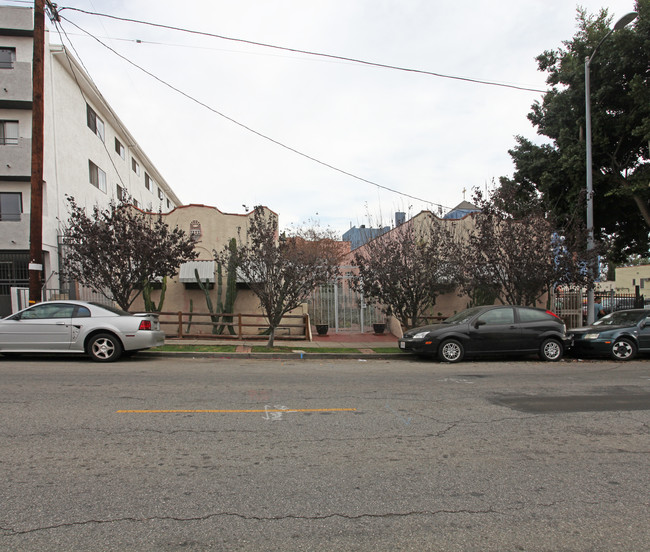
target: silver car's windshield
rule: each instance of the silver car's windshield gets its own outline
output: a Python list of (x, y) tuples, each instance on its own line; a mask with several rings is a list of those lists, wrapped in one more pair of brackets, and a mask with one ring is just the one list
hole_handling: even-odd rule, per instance
[(467, 309), (448, 318), (441, 323), (445, 324), (459, 324), (464, 323), (483, 310), (483, 307), (476, 307), (474, 308)]
[(615, 326), (634, 325), (636, 324), (650, 315), (650, 311), (646, 312), (632, 311), (619, 311), (608, 314), (594, 323), (594, 326)]

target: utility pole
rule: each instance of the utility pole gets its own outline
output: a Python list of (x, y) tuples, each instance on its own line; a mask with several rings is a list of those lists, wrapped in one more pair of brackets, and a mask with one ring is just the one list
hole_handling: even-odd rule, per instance
[(30, 226), (29, 298), (29, 304), (35, 304), (41, 300), (43, 263), (42, 242), (43, 186), (44, 105), (44, 45), (45, 39), (44, 0), (35, 0), (34, 13), (33, 57), (32, 70), (32, 148), (31, 173)]

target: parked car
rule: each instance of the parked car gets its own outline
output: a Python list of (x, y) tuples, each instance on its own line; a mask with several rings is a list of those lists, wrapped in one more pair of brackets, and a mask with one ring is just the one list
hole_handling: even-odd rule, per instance
[(0, 353), (86, 353), (93, 361), (104, 362), (116, 361), (123, 353), (131, 354), (137, 351), (164, 344), (164, 332), (160, 331), (160, 326), (157, 314), (131, 314), (119, 309), (97, 303), (70, 300), (45, 302), (32, 306), (0, 320)]
[(465, 357), (491, 355), (516, 354), (528, 354), (537, 353), (543, 359), (549, 361), (557, 361), (561, 359), (565, 348), (568, 344), (565, 323), (552, 312), (538, 308), (514, 306), (483, 306), (468, 309), (457, 314), (440, 323), (408, 330), (399, 341), (399, 346), (402, 351), (425, 356), (437, 356), (439, 360), (447, 362), (459, 362)]
[(616, 360), (630, 360), (635, 357), (638, 352), (650, 352), (650, 311), (643, 309), (632, 309), (613, 312), (603, 317), (590, 326), (570, 330), (567, 335), (572, 339), (571, 354), (577, 356), (609, 356)]

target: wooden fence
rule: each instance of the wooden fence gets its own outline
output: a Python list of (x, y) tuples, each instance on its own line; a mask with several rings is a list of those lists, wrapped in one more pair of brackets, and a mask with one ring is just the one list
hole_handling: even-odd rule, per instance
[[(224, 339), (268, 339), (270, 328), (264, 317), (257, 314), (231, 313), (212, 313), (159, 312), (159, 319), (161, 327), (165, 332), (166, 337), (177, 338)], [(309, 328), (309, 315), (285, 315), (282, 320), (281, 325), (276, 328), (275, 339), (308, 340), (310, 335)]]

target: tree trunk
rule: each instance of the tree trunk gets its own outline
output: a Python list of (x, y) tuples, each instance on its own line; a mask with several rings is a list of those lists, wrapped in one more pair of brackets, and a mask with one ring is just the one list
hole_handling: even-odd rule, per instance
[(274, 346), (275, 328), (276, 327), (272, 327), (270, 328), (269, 339), (267, 345), (267, 347), (272, 347)]
[(632, 196), (646, 224), (650, 227), (650, 213), (646, 204), (644, 200), (637, 194), (633, 194)]

